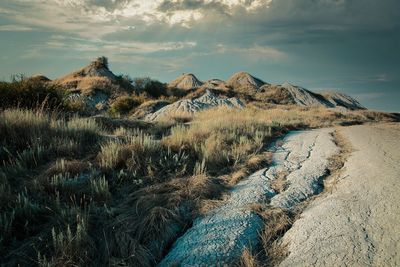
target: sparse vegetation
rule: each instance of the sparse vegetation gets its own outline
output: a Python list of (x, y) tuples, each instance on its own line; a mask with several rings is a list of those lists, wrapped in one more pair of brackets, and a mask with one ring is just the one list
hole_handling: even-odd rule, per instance
[(27, 78), (22, 75), (18, 75), (13, 77), (11, 82), (0, 81), (0, 109), (15, 107), (26, 108), (58, 109), (61, 110), (67, 108), (68, 106), (66, 99), (67, 92), (62, 87), (49, 83), (38, 78)]
[[(266, 205), (257, 204), (249, 207), (263, 219), (264, 223), (264, 227), (260, 234), (261, 248), (250, 254), (249, 252), (242, 254), (242, 262), (262, 262), (263, 264), (258, 266), (267, 266), (267, 267), (278, 266), (281, 261), (286, 257), (287, 253), (285, 246), (280, 242), (282, 237), (295, 221), (296, 212), (289, 210), (285, 210), (278, 208), (270, 207)], [(245, 266), (256, 266), (258, 265), (242, 265)]]
[(156, 80), (154, 80), (148, 77), (143, 77), (141, 78), (135, 78), (133, 81), (134, 87), (135, 85), (135, 90), (140, 93), (140, 92), (144, 92), (148, 94), (149, 96), (154, 98), (158, 98), (162, 96), (168, 96), (167, 93), (167, 89), (166, 85)]
[[(154, 123), (128, 119), (103, 116), (83, 117), (70, 113), (82, 108), (78, 102), (76, 109), (72, 108), (71, 102), (65, 102), (65, 91), (44, 81), (22, 79), (0, 84), (0, 257), (5, 266), (86, 266), (90, 265), (153, 266), (161, 259), (174, 240), (192, 224), (194, 218), (221, 203), (229, 188), (254, 171), (270, 164), (271, 154), (265, 150), (273, 140), (290, 130), (387, 119), (387, 115), (366, 111), (350, 111), (345, 114), (321, 108), (303, 108), (292, 106), (274, 106), (267, 109), (249, 105), (243, 110), (212, 109), (196, 114), (178, 116), (167, 121)], [(155, 105), (164, 105), (185, 94), (177, 90), (167, 89), (164, 84), (146, 78), (134, 80), (135, 92), (124, 91), (110, 106), (110, 112), (117, 115), (128, 115), (138, 106), (151, 108)], [(266, 257), (279, 258), (280, 252), (276, 239), (292, 222), (292, 215), (284, 211), (258, 208), (257, 212), (266, 220), (266, 228), (261, 235)], [(259, 258), (250, 251), (245, 251), (241, 260), (242, 266), (258, 266)], [(278, 179), (274, 186), (276, 191), (285, 191), (284, 179)], [(131, 84), (130, 78), (119, 77), (117, 82)], [(106, 58), (95, 63), (107, 67)]]
[(111, 114), (121, 115), (125, 115), (127, 114), (133, 109), (141, 104), (141, 103), (134, 98), (129, 96), (120, 96), (112, 103), (109, 110)]

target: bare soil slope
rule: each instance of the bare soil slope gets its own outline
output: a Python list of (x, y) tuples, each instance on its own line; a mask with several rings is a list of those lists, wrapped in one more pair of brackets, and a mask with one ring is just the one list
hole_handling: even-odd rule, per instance
[(284, 236), (284, 243), (288, 243), (290, 254), (280, 266), (400, 266), (400, 193), (400, 164), (400, 124), (373, 125), (355, 126), (341, 129), (341, 131), (350, 141), (354, 150), (345, 165), (339, 182), (331, 194), (312, 203), (302, 216)]

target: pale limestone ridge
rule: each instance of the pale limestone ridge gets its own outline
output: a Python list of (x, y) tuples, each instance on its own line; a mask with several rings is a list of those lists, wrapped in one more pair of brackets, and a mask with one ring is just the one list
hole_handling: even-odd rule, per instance
[(177, 101), (160, 109), (157, 111), (146, 116), (144, 120), (153, 121), (158, 120), (181, 115), (190, 115), (197, 112), (207, 109), (218, 107), (239, 108), (243, 108), (244, 104), (240, 100), (236, 98), (221, 98), (216, 95), (210, 91), (206, 90), (205, 94), (198, 98), (194, 99), (186, 99)]
[(168, 87), (172, 88), (176, 88), (186, 90), (194, 89), (199, 87), (203, 85), (203, 84), (204, 83), (197, 79), (197, 78), (194, 74), (188, 73), (180, 76), (176, 79), (168, 84)]

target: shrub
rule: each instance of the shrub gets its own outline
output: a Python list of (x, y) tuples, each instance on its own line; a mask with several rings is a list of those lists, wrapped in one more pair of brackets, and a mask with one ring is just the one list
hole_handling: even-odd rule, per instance
[(167, 96), (167, 85), (156, 80), (153, 80), (148, 77), (144, 77), (142, 78), (135, 78), (134, 81), (134, 85), (137, 92), (144, 92), (148, 93), (151, 97), (156, 98), (158, 98), (162, 96)]
[(111, 112), (110, 113), (118, 115), (124, 115), (128, 113), (134, 108), (140, 105), (141, 103), (134, 98), (129, 96), (120, 96), (122, 97), (118, 97), (111, 105), (109, 111)]
[(108, 58), (104, 56), (100, 56), (102, 57), (99, 57), (94, 61), (91, 63), (93, 64), (97, 67), (99, 68), (103, 67), (107, 69), (109, 68), (108, 59)]
[(67, 109), (68, 105), (66, 99), (67, 92), (59, 86), (39, 79), (31, 78), (25, 78), (22, 76), (15, 76), (11, 82), (0, 82), (0, 108), (4, 109), (13, 107), (28, 108), (32, 108)]
[(118, 75), (120, 76), (116, 76), (116, 81), (119, 86), (123, 88), (131, 94), (134, 89), (134, 88), (132, 84), (133, 83), (133, 79), (128, 75)]

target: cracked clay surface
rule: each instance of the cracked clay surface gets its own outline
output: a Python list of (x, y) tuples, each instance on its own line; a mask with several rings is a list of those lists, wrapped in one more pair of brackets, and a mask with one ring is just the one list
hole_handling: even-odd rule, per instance
[(400, 124), (381, 124), (346, 127), (341, 129), (342, 134), (349, 140), (354, 149), (344, 166), (340, 177), (341, 179), (330, 195), (316, 200), (302, 213), (301, 217), (283, 237), (283, 242), (288, 245), (289, 255), (279, 266), (400, 266), (400, 128)]
[[(171, 249), (164, 259), (160, 262), (159, 266), (220, 266), (233, 264), (239, 259), (245, 247), (255, 247), (258, 243), (258, 235), (263, 226), (263, 221), (254, 213), (250, 211), (249, 204), (270, 202), (273, 207), (289, 208), (296, 204), (321, 191), (321, 180), (327, 171), (329, 157), (339, 152), (330, 135), (334, 129), (319, 129), (317, 130), (292, 132), (286, 136), (281, 147), (274, 148), (273, 163), (270, 168), (258, 171), (236, 185), (232, 191), (229, 199), (221, 206), (213, 210), (206, 215), (195, 220), (193, 226), (175, 242)], [(287, 179), (289, 183), (288, 189), (279, 194), (271, 188), (270, 182), (278, 176), (282, 171), (288, 173)]]

